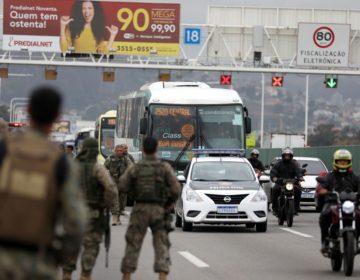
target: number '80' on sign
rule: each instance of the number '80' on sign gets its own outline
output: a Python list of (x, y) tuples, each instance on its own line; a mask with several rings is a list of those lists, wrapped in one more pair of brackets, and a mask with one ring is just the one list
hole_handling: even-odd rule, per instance
[(334, 42), (335, 38), (335, 35), (332, 29), (326, 26), (322, 26), (318, 28), (317, 28), (314, 33), (313, 36), (313, 40), (316, 46), (320, 48), (327, 48), (331, 46)]
[(199, 28), (185, 28), (184, 35), (184, 43), (187, 44), (200, 44), (201, 33), (201, 29)]

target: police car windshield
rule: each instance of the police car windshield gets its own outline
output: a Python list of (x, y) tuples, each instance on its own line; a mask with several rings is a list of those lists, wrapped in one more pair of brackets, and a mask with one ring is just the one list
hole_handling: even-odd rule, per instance
[(194, 163), (192, 170), (191, 176), (191, 180), (196, 181), (254, 181), (255, 179), (253, 172), (249, 164), (241, 162), (230, 162), (220, 161), (218, 162), (200, 162)]

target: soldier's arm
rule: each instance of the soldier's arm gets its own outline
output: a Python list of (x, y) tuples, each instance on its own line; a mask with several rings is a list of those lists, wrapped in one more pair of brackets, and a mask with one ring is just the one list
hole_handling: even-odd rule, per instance
[(109, 170), (110, 168), (110, 156), (105, 160), (104, 165), (104, 167)]
[(104, 197), (106, 206), (109, 208), (111, 207), (114, 201), (114, 197), (118, 196), (118, 191), (115, 183), (111, 177), (108, 171), (102, 166), (98, 164), (95, 164), (94, 169), (94, 173), (96, 177), (100, 183), (104, 188)]
[(128, 154), (129, 156), (129, 158), (134, 165), (135, 161), (134, 157), (130, 154)]
[(170, 188), (170, 196), (172, 201), (175, 202), (179, 196), (181, 191), (181, 187), (179, 182), (177, 178), (174, 174), (172, 167), (167, 163), (164, 163), (165, 169), (165, 178)]
[(124, 173), (120, 178), (119, 181), (119, 185), (118, 185), (120, 193), (121, 192), (128, 193), (131, 187), (133, 182), (132, 181), (134, 174), (135, 170), (135, 166), (133, 165), (131, 165)]
[(75, 162), (71, 162), (64, 156), (66, 163), (66, 176), (60, 190), (61, 215), (61, 219), (64, 229), (65, 233), (63, 239), (63, 249), (65, 254), (71, 254), (76, 253), (79, 249), (81, 244), (81, 240), (84, 232), (87, 221), (86, 212), (86, 206), (85, 201), (81, 193), (79, 186), (78, 170)]

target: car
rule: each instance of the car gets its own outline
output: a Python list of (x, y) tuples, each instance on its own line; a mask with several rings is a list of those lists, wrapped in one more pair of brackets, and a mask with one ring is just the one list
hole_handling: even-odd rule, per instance
[(227, 152), (220, 155), (212, 152), (207, 156), (199, 156), (195, 155), (185, 171), (185, 175), (183, 179), (184, 184), (181, 196), (176, 205), (175, 211), (176, 215), (176, 227), (182, 227), (183, 231), (192, 231), (193, 225), (204, 224), (233, 224), (237, 225), (244, 224), (249, 228), (256, 227), (256, 232), (266, 232), (267, 228), (267, 197), (261, 186), (253, 168), (247, 159), (243, 157), (231, 156)]
[[(301, 182), (302, 190), (300, 205), (305, 206), (314, 206), (318, 209), (319, 208), (315, 194), (317, 185), (316, 178), (321, 175), (328, 173), (328, 170), (326, 166), (320, 158), (312, 157), (293, 157), (299, 163), (300, 167), (305, 167), (306, 171), (303, 182)], [(271, 189), (275, 183), (268, 183), (263, 185), (266, 193), (271, 195)], [(277, 157), (272, 160), (270, 164), (270, 169), (279, 159), (280, 161), (281, 157)]]

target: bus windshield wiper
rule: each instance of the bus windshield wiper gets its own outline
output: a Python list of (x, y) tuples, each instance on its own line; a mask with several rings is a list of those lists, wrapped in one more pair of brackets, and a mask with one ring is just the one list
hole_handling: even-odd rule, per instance
[(193, 142), (195, 138), (195, 134), (193, 134), (188, 140), (183, 148), (178, 155), (173, 164), (173, 168), (176, 170), (177, 170), (178, 164), (181, 158), (185, 152), (189, 147), (192, 142)]

